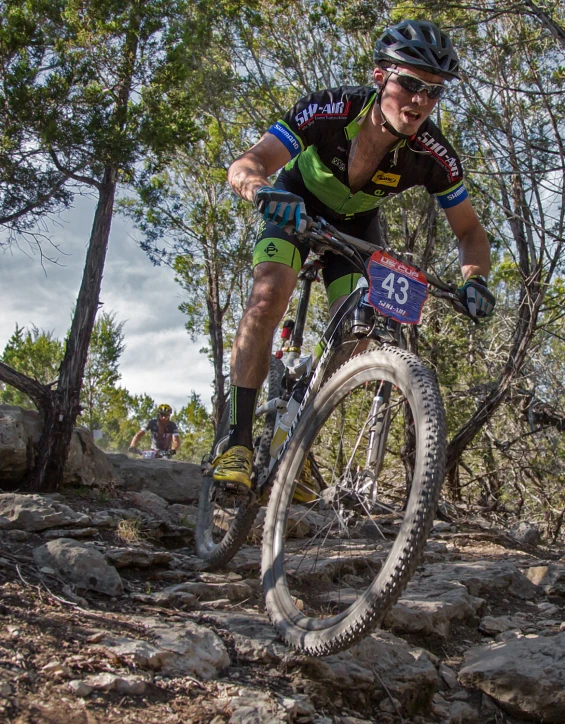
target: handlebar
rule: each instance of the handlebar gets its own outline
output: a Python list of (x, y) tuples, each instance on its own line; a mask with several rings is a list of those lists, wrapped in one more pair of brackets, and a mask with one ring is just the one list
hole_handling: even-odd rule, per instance
[[(391, 250), (380, 245), (371, 243), (349, 235), (338, 230), (321, 217), (312, 218), (308, 216), (305, 231), (296, 233), (299, 239), (307, 244), (317, 253), (326, 248), (349, 258), (357, 264), (366, 278), (367, 271), (360, 253), (369, 255), (378, 250), (384, 251), (397, 260), (399, 256)], [(478, 323), (465, 306), (459, 300), (456, 287), (443, 281), (434, 275), (427, 272), (412, 264), (417, 270), (423, 274), (429, 286), (434, 288), (429, 290), (432, 296), (448, 300), (456, 311)]]

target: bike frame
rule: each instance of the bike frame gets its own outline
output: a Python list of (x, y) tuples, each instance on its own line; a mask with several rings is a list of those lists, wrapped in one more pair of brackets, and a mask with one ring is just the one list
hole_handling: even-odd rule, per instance
[[(277, 414), (275, 431), (286, 409), (286, 404), (295, 383), (307, 380), (307, 388), (284, 442), (258, 481), (258, 491), (266, 484), (277, 461), (281, 458), (289, 443), (303, 411), (311, 398), (319, 389), (334, 354), (342, 344), (355, 342), (363, 347), (371, 340), (381, 344), (385, 343), (406, 349), (401, 323), (382, 316), (370, 305), (361, 303), (367, 291), (367, 285), (359, 286), (346, 298), (330, 321), (320, 342), (323, 352), (318, 360), (312, 356), (300, 361), (306, 319), (313, 282), (317, 279), (318, 266), (312, 261), (300, 274), (302, 285), (295, 321), (287, 349), (289, 354), (285, 363), (286, 395), (287, 399), (277, 398), (257, 408), (256, 417), (263, 415), (276, 408)], [(302, 240), (307, 242), (315, 253), (319, 254), (328, 249), (350, 258), (359, 253), (370, 255), (377, 250), (384, 250), (382, 246), (373, 244), (338, 231), (322, 219), (308, 219), (308, 230), (301, 235)], [(390, 395), (390, 383), (385, 383), (375, 392), (373, 421), (366, 456), (368, 469), (377, 462), (383, 457), (383, 447), (390, 422), (390, 416), (388, 411), (379, 419), (379, 411)], [(454, 289), (434, 275), (422, 271), (434, 296), (448, 299), (461, 311), (466, 311), (460, 304)], [(353, 334), (353, 313), (363, 305), (372, 315), (371, 323), (365, 334)], [(367, 282), (367, 272), (364, 264), (360, 269)], [(396, 258), (395, 254), (387, 249), (387, 253)], [(356, 353), (355, 347), (350, 357)]]

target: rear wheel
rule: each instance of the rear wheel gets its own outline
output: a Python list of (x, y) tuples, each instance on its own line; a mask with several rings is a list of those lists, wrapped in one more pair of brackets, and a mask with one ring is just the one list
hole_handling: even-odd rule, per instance
[[(209, 570), (221, 567), (231, 560), (245, 541), (255, 521), (260, 505), (254, 494), (242, 495), (231, 483), (218, 483), (210, 477), (204, 477), (200, 493), (195, 536), (197, 553)], [(262, 424), (257, 438), (258, 442), (255, 453), (255, 468), (259, 479), (263, 469), (270, 459), (269, 450), (277, 412), (273, 412), (258, 420)], [(272, 356), (267, 387), (269, 400), (279, 395), (284, 367), (281, 361)], [(217, 433), (210, 459), (215, 459), (226, 447), (229, 430), (229, 402)]]
[[(345, 363), (310, 401), (297, 424), (275, 476), (263, 533), (262, 579), (268, 613), (282, 638), (290, 645), (313, 655), (326, 655), (348, 647), (377, 625), (401, 594), (421, 558), (433, 520), (444, 474), (446, 435), (443, 405), (435, 378), (417, 357), (397, 348), (387, 347), (361, 354)], [(306, 459), (313, 461), (317, 476), (323, 478), (317, 498), (304, 506), (292, 506), (293, 496)]]

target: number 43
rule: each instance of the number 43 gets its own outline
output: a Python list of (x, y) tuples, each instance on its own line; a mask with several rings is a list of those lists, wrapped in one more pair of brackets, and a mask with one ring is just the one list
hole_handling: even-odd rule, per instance
[(404, 276), (397, 276), (392, 272), (382, 281), (382, 286), (388, 293), (388, 300), (394, 298), (398, 304), (404, 305), (408, 298), (409, 282)]

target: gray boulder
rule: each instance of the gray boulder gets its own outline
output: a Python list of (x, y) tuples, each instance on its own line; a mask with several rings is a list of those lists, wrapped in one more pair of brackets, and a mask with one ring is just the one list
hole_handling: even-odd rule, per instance
[[(27, 410), (14, 406), (0, 405), (0, 487), (13, 487), (23, 483), (34, 464), (43, 423), (39, 414), (36, 410)], [(91, 432), (79, 426), (73, 433), (68, 459), (64, 469), (63, 484), (79, 484), (89, 486), (112, 483), (114, 479), (113, 469), (105, 453), (95, 446)]]
[(478, 688), (491, 697), (511, 715), (536, 721), (559, 723), (565, 722), (565, 658), (563, 654), (565, 646), (565, 632), (552, 637), (528, 636), (486, 646), (472, 648), (465, 653), (465, 664), (459, 673), (459, 680), (464, 686)]
[(26, 410), (16, 406), (0, 405), (0, 486), (14, 485), (23, 482), (34, 458), (36, 449), (41, 433), (41, 420), (39, 415), (36, 411)]
[(123, 585), (120, 577), (115, 568), (107, 563), (103, 555), (95, 549), (71, 539), (64, 538), (49, 542), (33, 550), (34, 559), (39, 569), (46, 567), (55, 571), (66, 581), (73, 583), (80, 590), (91, 590), (111, 596), (121, 595), (123, 591)]
[(14, 529), (26, 531), (40, 531), (61, 526), (74, 525), (87, 525), (91, 522), (89, 516), (76, 512), (66, 505), (59, 502), (49, 495), (32, 494), (26, 495), (11, 493), (2, 493), (0, 497), (0, 529)]
[(149, 491), (169, 503), (177, 503), (186, 504), (198, 501), (202, 478), (200, 467), (194, 464), (164, 459), (131, 459), (124, 455), (108, 455), (113, 467), (116, 483), (128, 491)]

